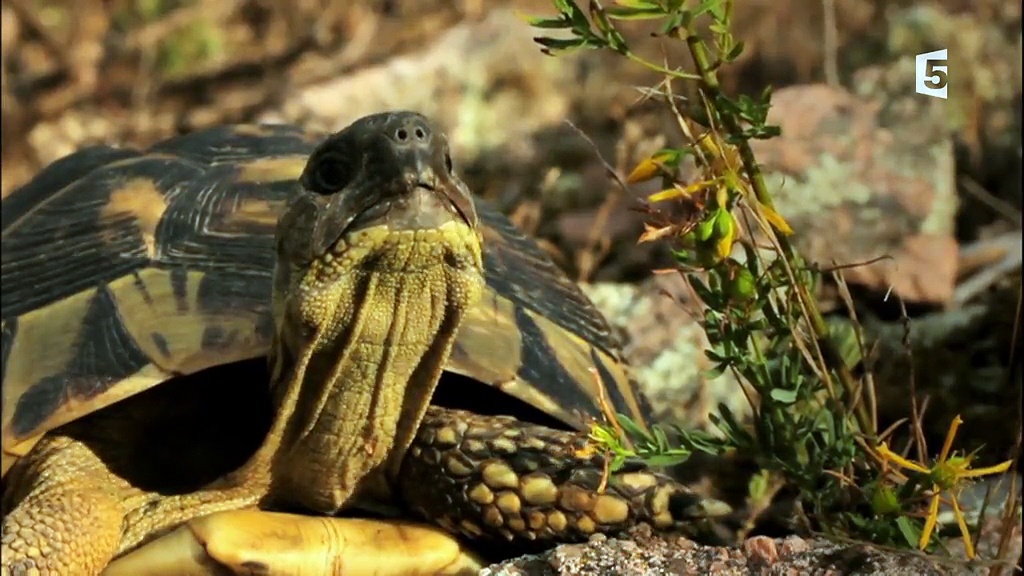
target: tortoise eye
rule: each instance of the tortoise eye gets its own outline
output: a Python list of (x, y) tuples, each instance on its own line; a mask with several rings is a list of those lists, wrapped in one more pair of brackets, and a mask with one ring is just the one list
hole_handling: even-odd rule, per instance
[(352, 169), (350, 164), (344, 159), (336, 155), (331, 155), (321, 158), (314, 168), (313, 177), (314, 191), (323, 194), (328, 194), (336, 192), (345, 187), (352, 180)]
[(452, 159), (450, 153), (446, 151), (444, 157), (446, 169), (449, 174), (453, 172), (453, 164)]

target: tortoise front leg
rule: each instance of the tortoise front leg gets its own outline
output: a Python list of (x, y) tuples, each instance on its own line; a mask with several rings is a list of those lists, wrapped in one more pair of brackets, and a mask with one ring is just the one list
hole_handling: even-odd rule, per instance
[(319, 517), (254, 510), (222, 512), (196, 519), (116, 560), (103, 572), (103, 576), (210, 576), (228, 574), (273, 574), (295, 576), (322, 576), (329, 575), (364, 576), (441, 575), (460, 576), (478, 573), (483, 564), (450, 534), (432, 526), (412, 522), (350, 518)]
[(42, 439), (24, 466), (13, 468), (4, 496), (4, 516), (1, 529), (0, 572), (1, 576), (75, 574), (88, 575), (97, 574), (117, 552), (121, 539), (123, 515), (122, 491), (118, 481), (85, 446), (67, 437), (57, 436)]
[(99, 456), (91, 446), (71, 436), (56, 434), (44, 437), (27, 456), (12, 467), (3, 496), (4, 515), (0, 532), (0, 576), (57, 575), (93, 576), (100, 573), (112, 558), (150, 538), (195, 517), (221, 511), (255, 506), (264, 492), (259, 484), (225, 484), (224, 489), (211, 489), (176, 495), (168, 495), (142, 490), (113, 472), (109, 463)]
[(422, 517), (472, 539), (565, 542), (585, 540), (594, 533), (617, 533), (643, 521), (660, 530), (673, 529), (695, 536), (714, 533), (711, 517), (728, 512), (722, 503), (699, 496), (665, 475), (655, 473), (642, 464), (628, 463), (612, 474), (607, 471), (604, 455), (587, 446), (587, 434), (557, 430), (503, 416), (488, 416), (431, 406), (404, 461), (397, 482), (397, 492), (409, 508)]

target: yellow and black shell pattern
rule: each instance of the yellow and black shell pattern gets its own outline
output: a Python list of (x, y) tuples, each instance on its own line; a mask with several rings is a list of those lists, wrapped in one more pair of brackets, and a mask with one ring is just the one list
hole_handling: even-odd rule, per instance
[[(103, 146), (83, 149), (55, 162), (2, 202), (2, 426), (3, 472), (45, 432), (167, 380), (213, 366), (266, 355), (270, 345), (273, 324), (270, 311), (274, 224), (315, 145), (326, 135), (287, 126), (244, 125), (214, 128), (165, 140), (144, 151)], [(609, 326), (587, 298), (536, 245), (493, 208), (478, 199), (488, 291), (461, 328), (447, 368), (514, 397), (575, 429), (602, 415), (602, 404), (644, 422), (648, 408), (627, 376)]]

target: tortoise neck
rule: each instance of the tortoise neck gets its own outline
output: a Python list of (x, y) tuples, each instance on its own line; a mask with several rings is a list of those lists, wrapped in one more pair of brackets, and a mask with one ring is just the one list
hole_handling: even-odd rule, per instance
[(366, 493), (383, 496), (419, 426), (450, 353), (461, 318), (480, 291), (471, 289), (472, 277), (437, 266), (414, 272), (403, 271), (367, 273), (354, 286), (332, 290), (331, 299), (338, 304), (329, 322), (320, 323), (313, 336), (298, 340), (287, 330), (297, 322), (282, 323), (273, 357), (274, 393), (277, 414), (260, 455), (260, 467), (268, 471), (268, 497), (322, 513), (336, 513), (353, 497)]

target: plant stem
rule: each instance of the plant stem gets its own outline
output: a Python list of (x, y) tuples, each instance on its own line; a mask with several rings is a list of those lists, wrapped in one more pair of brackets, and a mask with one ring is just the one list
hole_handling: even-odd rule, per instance
[[(836, 373), (846, 393), (852, 398), (859, 393), (859, 387), (850, 368), (831, 340), (829, 329), (814, 300), (807, 292), (807, 288), (800, 280), (793, 283), (802, 304), (807, 313), (815, 340)], [(693, 30), (685, 30), (686, 40), (700, 78), (700, 83), (713, 102), (724, 96), (714, 68), (708, 56), (703, 40)], [(774, 203), (752, 149), (746, 139), (738, 139), (736, 146), (757, 200), (761, 204), (774, 210)], [(785, 257), (795, 269), (802, 268), (803, 262), (787, 237), (773, 228), (777, 241)], [(854, 413), (861, 432), (870, 435), (875, 435), (865, 403), (856, 398)], [(720, 114), (720, 121), (729, 134), (740, 135), (743, 131), (733, 114)]]

